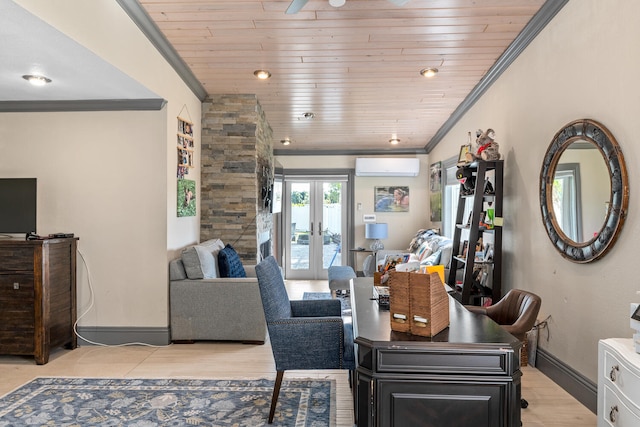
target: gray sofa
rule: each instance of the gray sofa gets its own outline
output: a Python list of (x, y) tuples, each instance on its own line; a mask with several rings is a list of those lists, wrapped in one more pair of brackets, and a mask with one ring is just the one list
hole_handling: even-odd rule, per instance
[(189, 279), (182, 258), (171, 260), (169, 265), (170, 315), (171, 341), (176, 342), (192, 342), (198, 340), (240, 341), (246, 343), (264, 344), (266, 334), (266, 324), (254, 266), (244, 266), (247, 278), (213, 278)]

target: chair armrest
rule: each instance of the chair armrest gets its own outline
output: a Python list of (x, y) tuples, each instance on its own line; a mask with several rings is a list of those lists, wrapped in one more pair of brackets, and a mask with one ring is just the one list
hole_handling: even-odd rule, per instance
[(290, 301), (292, 313), (292, 317), (312, 317), (341, 316), (341, 302), (336, 299), (326, 299), (324, 300), (296, 300)]
[(464, 307), (470, 312), (485, 315), (487, 315), (487, 311), (485, 307), (477, 306), (465, 305)]
[(320, 369), (338, 369), (343, 368), (342, 359), (344, 352), (344, 325), (341, 317), (331, 316), (333, 317), (303, 317), (283, 319), (268, 324), (269, 334), (277, 370)]

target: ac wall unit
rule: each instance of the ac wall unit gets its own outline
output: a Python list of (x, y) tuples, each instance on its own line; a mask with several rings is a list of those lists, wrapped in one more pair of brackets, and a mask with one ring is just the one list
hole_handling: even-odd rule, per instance
[(419, 175), (420, 167), (420, 162), (418, 158), (356, 158), (356, 176), (394, 176), (415, 177)]

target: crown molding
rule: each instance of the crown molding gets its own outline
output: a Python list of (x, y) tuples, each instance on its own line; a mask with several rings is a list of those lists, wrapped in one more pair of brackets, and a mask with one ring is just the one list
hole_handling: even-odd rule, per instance
[(0, 112), (67, 112), (90, 111), (150, 111), (161, 110), (166, 103), (166, 100), (159, 98), (154, 99), (138, 99), (90, 100), (74, 100), (62, 101), (58, 100), (52, 101), (0, 101)]
[(207, 93), (203, 86), (195, 76), (191, 70), (178, 54), (174, 47), (172, 46), (158, 27), (137, 0), (116, 0), (117, 2), (159, 52), (167, 61), (200, 101), (204, 101), (207, 95)]

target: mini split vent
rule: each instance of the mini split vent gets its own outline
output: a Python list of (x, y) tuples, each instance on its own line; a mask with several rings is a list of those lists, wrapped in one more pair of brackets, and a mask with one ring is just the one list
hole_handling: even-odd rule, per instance
[(418, 158), (356, 158), (356, 176), (394, 176), (415, 177), (419, 175), (420, 167), (420, 162)]

